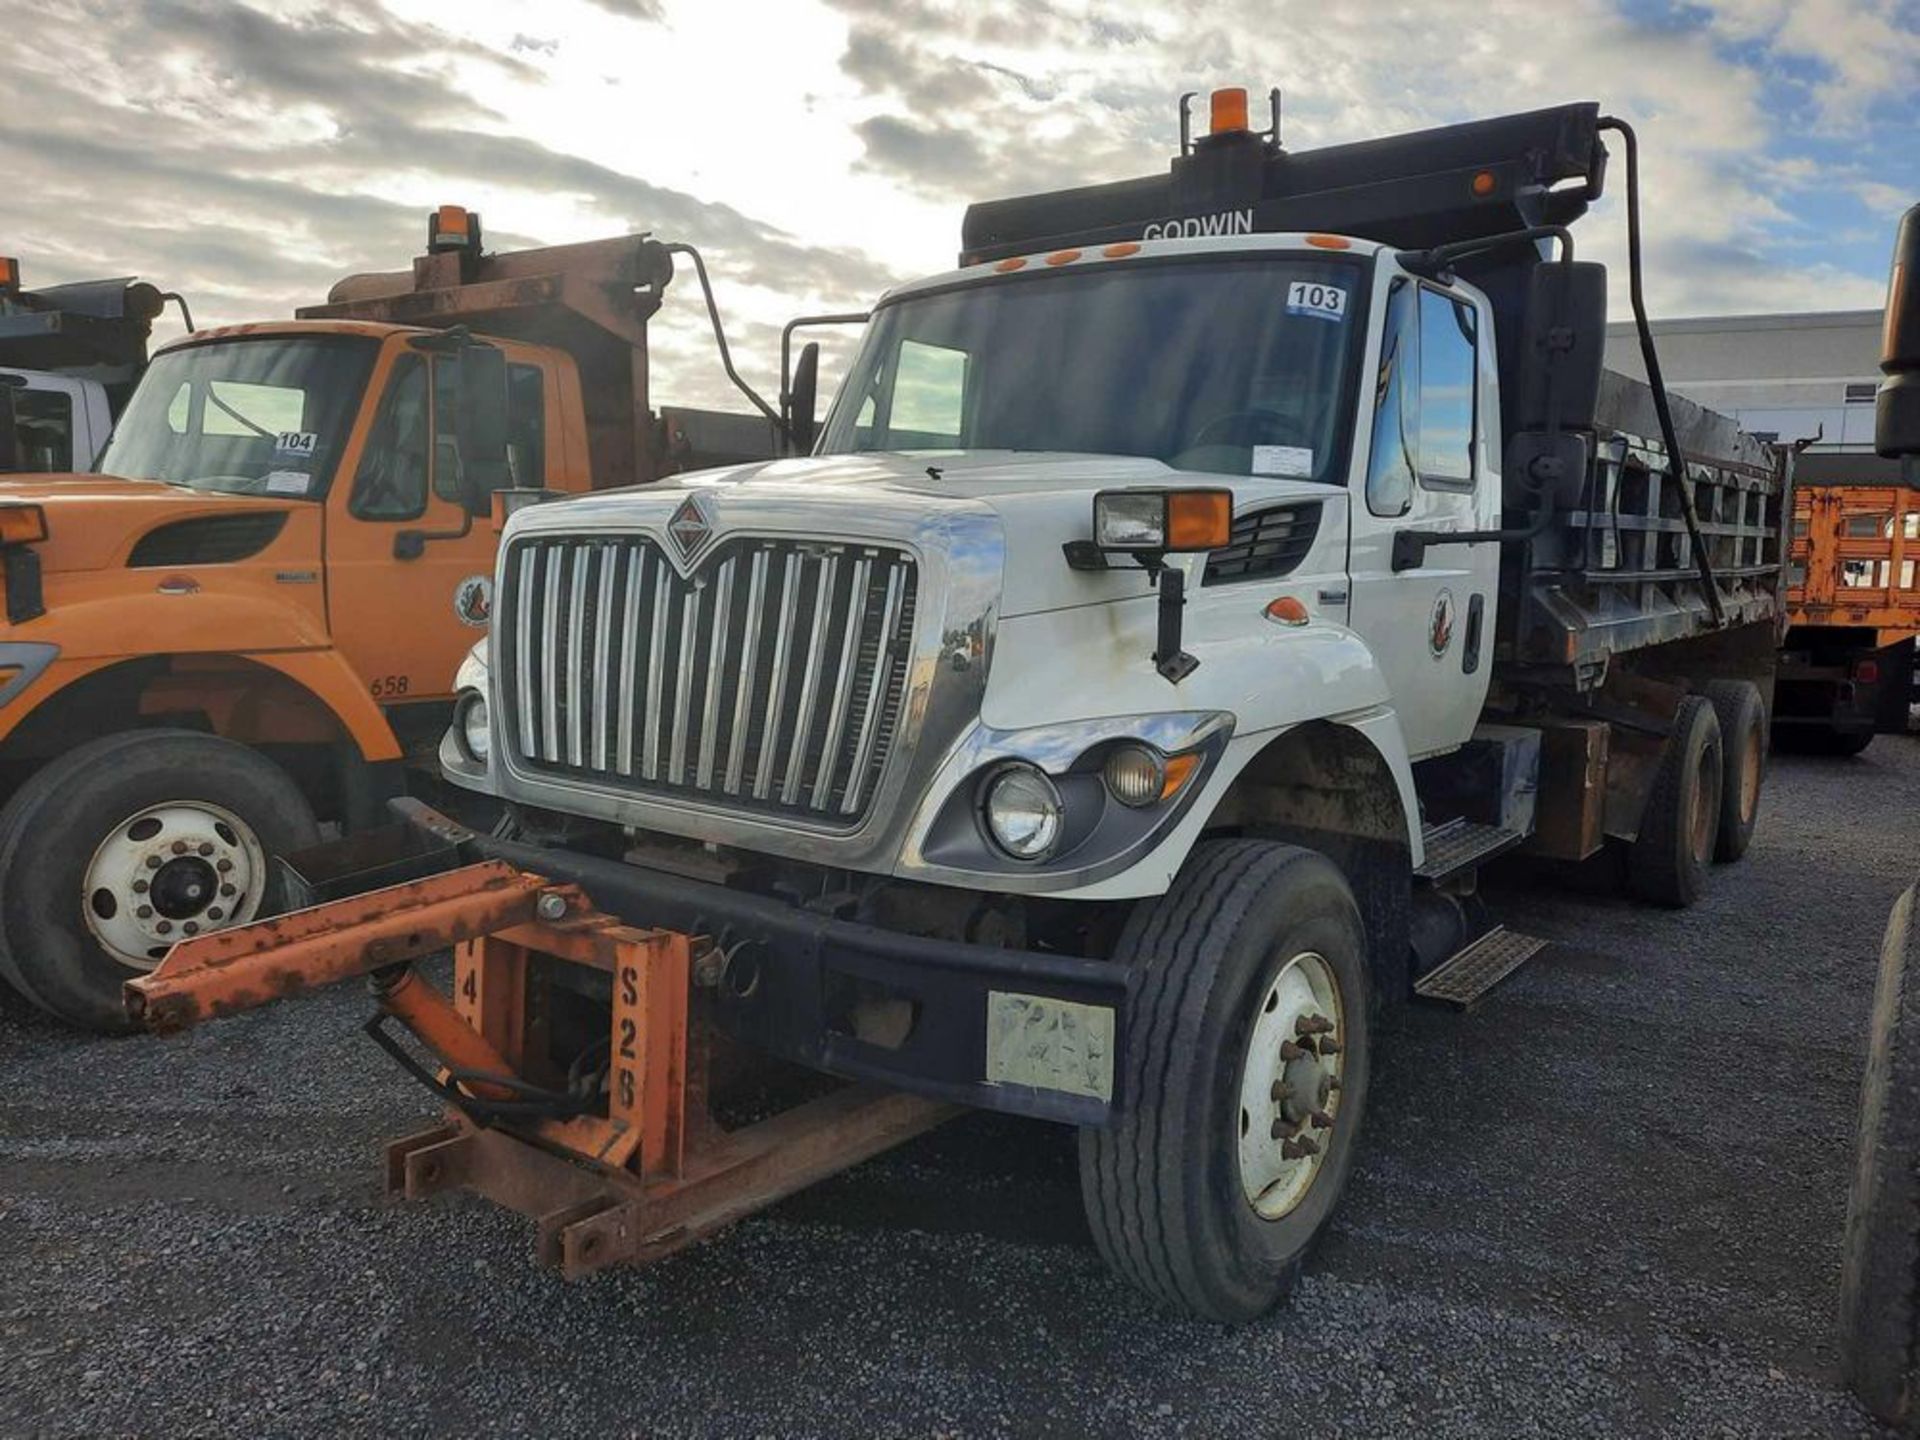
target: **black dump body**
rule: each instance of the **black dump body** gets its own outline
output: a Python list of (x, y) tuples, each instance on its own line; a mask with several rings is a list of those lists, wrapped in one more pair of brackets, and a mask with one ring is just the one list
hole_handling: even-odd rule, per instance
[[(1185, 143), (1165, 175), (974, 204), (964, 218), (962, 264), (1160, 235), (1328, 232), (1414, 249), (1494, 237), (1536, 225), (1570, 226), (1603, 192), (1608, 158), (1598, 104), (1585, 102), (1311, 151), (1287, 152), (1270, 137), (1241, 132)], [(1498, 657), (1510, 677), (1585, 691), (1601, 682), (1609, 656), (1720, 630), (1777, 622), (1788, 469), (1785, 456), (1740, 431), (1734, 422), (1675, 396), (1670, 403), (1721, 614), (1708, 599), (1693, 539), (1666, 459), (1651, 389), (1609, 372), (1602, 377), (1591, 464), (1578, 506), (1561, 505), (1539, 539), (1505, 547)], [(1454, 271), (1486, 292), (1494, 310), (1504, 396), (1520, 396), (1521, 337), (1538, 245), (1509, 243), (1455, 260)], [(1508, 467), (1507, 526), (1526, 526), (1536, 511)]]
[(0, 297), (0, 368), (52, 371), (99, 382), (106, 388), (113, 413), (117, 414), (145, 365), (152, 324), (163, 308), (164, 298), (156, 287), (129, 277), (52, 286)]

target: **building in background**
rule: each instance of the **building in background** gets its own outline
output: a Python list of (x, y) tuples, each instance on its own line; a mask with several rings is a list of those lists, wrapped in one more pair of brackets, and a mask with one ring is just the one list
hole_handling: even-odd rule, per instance
[[(1874, 455), (1873, 440), (1883, 321), (1879, 310), (1678, 319), (1653, 325), (1664, 380), (1671, 391), (1732, 417), (1759, 437), (1784, 443), (1819, 437), (1795, 462), (1796, 512), (1789, 566), (1790, 624), (1780, 655), (1772, 715), (1776, 741), (1838, 754), (1858, 753), (1879, 733), (1909, 728), (1909, 704), (1917, 700), (1914, 635), (1920, 630), (1920, 494), (1901, 485), (1897, 463)], [(1646, 378), (1636, 331), (1626, 322), (1608, 326), (1608, 366), (1637, 378)]]
[[(1820, 433), (1819, 452), (1872, 456), (1875, 396), (1878, 380), (1883, 312), (1869, 310), (1655, 320), (1653, 327), (1663, 376), (1671, 390), (1734, 419), (1763, 438), (1788, 442)], [(1609, 324), (1607, 365), (1623, 373), (1645, 380), (1636, 332), (1631, 322)]]

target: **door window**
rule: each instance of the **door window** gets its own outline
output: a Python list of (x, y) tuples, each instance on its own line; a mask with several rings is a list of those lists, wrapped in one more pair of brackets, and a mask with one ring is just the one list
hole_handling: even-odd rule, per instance
[(1380, 360), (1375, 377), (1375, 412), (1366, 486), (1368, 507), (1374, 515), (1392, 517), (1405, 514), (1411, 506), (1415, 470), (1411, 440), (1417, 432), (1421, 358), (1418, 339), (1417, 289), (1404, 280), (1396, 280), (1389, 294)]
[(430, 417), (429, 413), (427, 363), (419, 356), (411, 353), (402, 355), (394, 365), (380, 411), (368, 440), (355, 481), (352, 512), (360, 518), (379, 520), (413, 519), (424, 512), (428, 482)]
[(65, 391), (22, 389), (14, 391), (13, 400), (19, 466), (25, 472), (68, 472), (72, 470), (73, 411), (71, 396)]
[(1472, 486), (1477, 364), (1474, 310), (1464, 303), (1437, 291), (1420, 290), (1420, 381), (1419, 472), (1423, 484), (1440, 488), (1466, 488)]

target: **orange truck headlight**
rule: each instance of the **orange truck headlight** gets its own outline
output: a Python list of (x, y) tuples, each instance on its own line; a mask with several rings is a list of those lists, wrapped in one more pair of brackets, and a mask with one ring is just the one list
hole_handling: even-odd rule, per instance
[(35, 543), (46, 540), (48, 532), (44, 509), (38, 504), (0, 504), (0, 543), (5, 545)]
[(1096, 546), (1103, 550), (1163, 553), (1187, 553), (1214, 550), (1230, 543), (1233, 493), (1224, 489), (1137, 490), (1100, 491), (1094, 498), (1094, 533)]

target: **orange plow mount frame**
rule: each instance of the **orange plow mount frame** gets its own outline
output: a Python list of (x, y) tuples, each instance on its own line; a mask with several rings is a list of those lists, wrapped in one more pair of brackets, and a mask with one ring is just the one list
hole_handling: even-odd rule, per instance
[[(537, 1220), (537, 1254), (572, 1278), (610, 1265), (658, 1257), (939, 1124), (959, 1108), (893, 1092), (847, 1085), (739, 1129), (722, 1131), (705, 1110), (710, 1033), (694, 1012), (695, 954), (705, 944), (679, 932), (633, 928), (595, 910), (581, 890), (490, 860), (181, 943), (149, 974), (127, 984), (128, 1011), (155, 1031), (171, 1031), (365, 974), (382, 1013), (405, 1027), (441, 1068), (429, 1081), (449, 1098), (445, 1124), (387, 1147), (385, 1178), (389, 1194), (414, 1200), (452, 1187), (470, 1190)], [(540, 1092), (528, 1079), (535, 970), (558, 962), (604, 972), (609, 997), (606, 1077), (547, 1114), (525, 1097)], [(447, 997), (412, 968), (412, 961), (455, 946), (454, 994)]]

